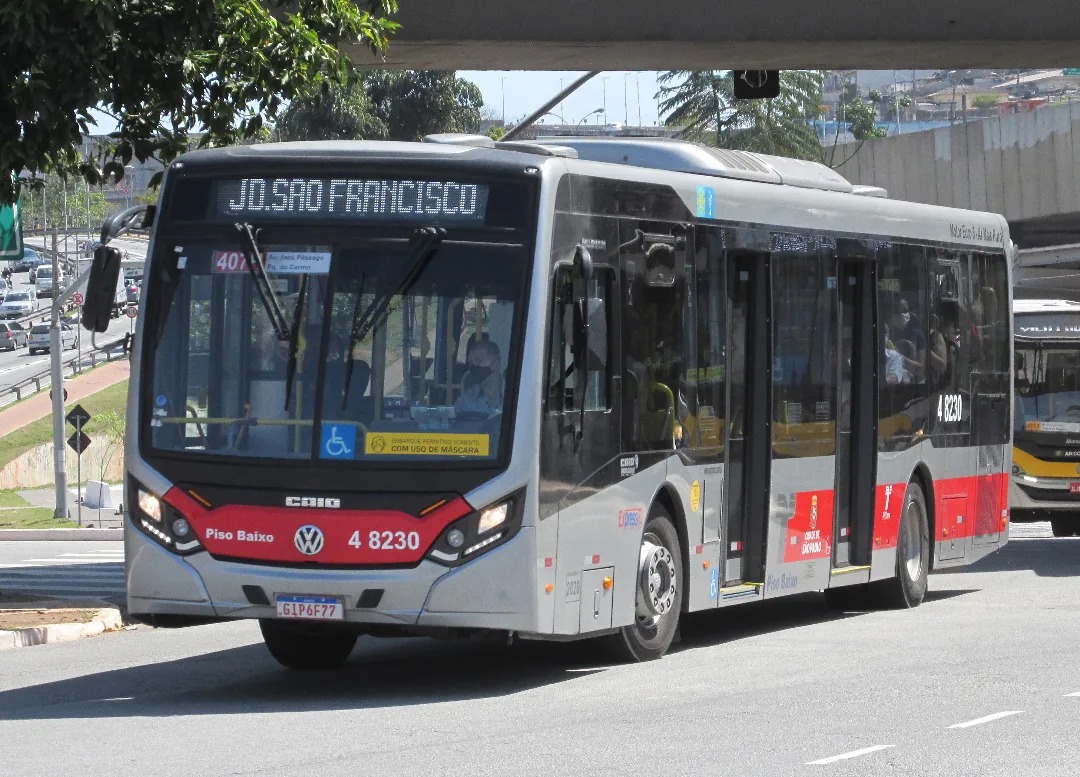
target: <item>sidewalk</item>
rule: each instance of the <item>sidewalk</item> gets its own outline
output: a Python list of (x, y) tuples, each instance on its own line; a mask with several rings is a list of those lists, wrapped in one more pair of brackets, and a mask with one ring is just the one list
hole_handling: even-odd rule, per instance
[[(64, 386), (68, 394), (66, 407), (92, 394), (130, 377), (130, 361), (126, 358), (122, 358), (74, 377), (65, 379)], [(49, 391), (42, 391), (25, 400), (0, 411), (0, 436), (5, 435), (34, 421), (47, 416), (52, 412), (52, 402)]]

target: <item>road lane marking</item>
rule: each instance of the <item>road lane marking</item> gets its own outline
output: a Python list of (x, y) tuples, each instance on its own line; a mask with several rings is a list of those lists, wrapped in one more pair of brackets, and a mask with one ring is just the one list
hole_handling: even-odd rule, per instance
[(1080, 692), (1074, 692), (1072, 693), (1066, 694), (1065, 697), (1080, 697)]
[(893, 747), (895, 745), (877, 745), (813, 761), (807, 762), (806, 765), (824, 765), (861, 756)]
[(1004, 711), (973, 720), (952, 725), (947, 728), (953, 729), (966, 728), (994, 721), (1006, 717), (1019, 714), (1023, 711)]

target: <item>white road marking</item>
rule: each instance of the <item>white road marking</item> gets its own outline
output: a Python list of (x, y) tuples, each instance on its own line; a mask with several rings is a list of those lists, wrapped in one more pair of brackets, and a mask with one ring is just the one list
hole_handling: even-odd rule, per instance
[(1066, 694), (1065, 697), (1080, 697), (1080, 692), (1074, 692), (1072, 693)]
[(813, 761), (807, 762), (806, 765), (824, 765), (861, 756), (893, 747), (895, 745), (877, 745), (869, 747)]
[(25, 560), (27, 564), (32, 564), (36, 565), (43, 564), (54, 564), (65, 565), (88, 564), (120, 563), (123, 558), (94, 557), (96, 558), (34, 558)]
[(994, 721), (1006, 717), (1022, 713), (1022, 711), (1004, 711), (973, 720), (952, 725), (947, 728), (953, 729), (966, 728)]

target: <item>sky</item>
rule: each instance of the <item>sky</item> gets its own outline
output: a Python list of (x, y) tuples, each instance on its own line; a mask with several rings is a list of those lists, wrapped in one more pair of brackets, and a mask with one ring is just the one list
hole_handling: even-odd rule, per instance
[[(658, 123), (657, 102), (655, 96), (657, 89), (657, 73), (653, 71), (605, 71), (588, 81), (552, 111), (556, 115), (545, 117), (545, 123), (577, 124), (584, 120), (591, 123), (652, 126)], [(483, 95), (486, 109), (501, 120), (504, 110), (507, 123), (512, 124), (530, 113), (580, 76), (585, 71), (459, 71), (458, 76), (477, 84)], [(598, 109), (606, 109), (603, 113), (593, 114)]]

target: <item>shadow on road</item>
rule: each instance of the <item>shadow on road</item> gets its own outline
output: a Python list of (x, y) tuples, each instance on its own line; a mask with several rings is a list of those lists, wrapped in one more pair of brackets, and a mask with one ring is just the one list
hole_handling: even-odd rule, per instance
[(1080, 576), (1080, 538), (1050, 538), (1046, 539), (1013, 539), (1005, 547), (969, 566), (953, 569), (943, 570), (941, 574), (967, 574), (993, 572), (1029, 570), (1042, 577), (1065, 577)]
[[(551, 643), (519, 641), (512, 646), (468, 641), (441, 642), (425, 639), (381, 639), (362, 637), (350, 660), (340, 672), (298, 673), (280, 669), (260, 643), (158, 663), (128, 667), (0, 692), (0, 720), (52, 719), (237, 714), (393, 707), (501, 697), (617, 668), (601, 645), (594, 642)], [(713, 647), (761, 635), (788, 632), (804, 626), (857, 617), (866, 613), (829, 611), (821, 594), (805, 594), (692, 616), (684, 620), (680, 641), (672, 646), (672, 652)], [(973, 592), (954, 589), (928, 593), (928, 604)]]

